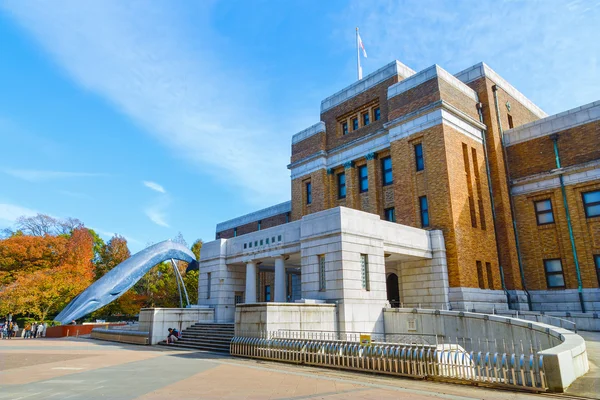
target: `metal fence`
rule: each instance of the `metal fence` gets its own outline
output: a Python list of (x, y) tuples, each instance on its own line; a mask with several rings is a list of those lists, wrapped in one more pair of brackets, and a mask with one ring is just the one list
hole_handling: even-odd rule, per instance
[[(528, 354), (473, 351), (468, 351), (458, 344), (394, 343), (373, 341), (370, 345), (365, 345), (353, 340), (330, 340), (319, 338), (293, 338), (292, 333), (278, 331), (254, 337), (235, 336), (231, 343), (230, 350), (232, 355), (310, 365), (371, 372), (417, 378), (473, 383), (490, 386), (500, 386), (537, 391), (545, 391), (547, 387), (543, 365), (543, 357), (533, 352)], [(312, 334), (306, 331), (305, 335)], [(329, 334), (323, 331), (322, 335)]]

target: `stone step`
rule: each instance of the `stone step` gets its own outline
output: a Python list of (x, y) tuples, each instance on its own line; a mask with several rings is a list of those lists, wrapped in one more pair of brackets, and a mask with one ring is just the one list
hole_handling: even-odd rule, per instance
[(229, 331), (214, 329), (193, 329), (187, 328), (189, 329), (184, 329), (183, 332), (190, 332), (209, 333), (213, 333), (226, 334), (233, 335), (234, 333), (234, 331)]
[(194, 349), (199, 350), (216, 352), (223, 353), (229, 353), (230, 351), (229, 346), (225, 347), (206, 345), (190, 344), (182, 343), (178, 342), (173, 344), (168, 344), (164, 341), (159, 343), (159, 345), (165, 346), (173, 348)]
[(227, 349), (231, 346), (230, 345), (229, 343), (223, 343), (203, 342), (199, 342), (180, 340), (176, 343), (180, 343), (192, 346), (197, 346), (215, 348), (220, 348)]
[(233, 336), (228, 336), (208, 335), (197, 335), (189, 333), (184, 333), (181, 338), (187, 338), (199, 340), (224, 340), (231, 341), (233, 338)]
[(179, 339), (179, 341), (180, 342), (192, 343), (205, 344), (226, 345), (228, 346), (231, 342), (230, 340), (205, 340), (189, 338), (183, 338)]
[(219, 328), (230, 329), (234, 329), (234, 324), (211, 324), (195, 323), (195, 324), (191, 326), (196, 327), (206, 327)]

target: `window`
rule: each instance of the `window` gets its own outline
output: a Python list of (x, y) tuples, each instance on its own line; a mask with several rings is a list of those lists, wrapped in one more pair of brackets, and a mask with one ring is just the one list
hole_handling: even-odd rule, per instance
[(366, 290), (370, 290), (369, 279), (368, 257), (368, 255), (364, 254), (360, 254), (361, 268), (362, 288)]
[(265, 239), (265, 242), (268, 246), (270, 239), (268, 237)]
[(210, 299), (211, 295), (211, 272), (207, 273), (207, 299)]
[(286, 215), (286, 223), (289, 223), (290, 221), (290, 212), (287, 212)]
[(237, 228), (238, 227), (234, 228), (234, 233), (233, 231), (234, 237), (237, 237)]
[(368, 191), (368, 172), (367, 167), (368, 166), (365, 165), (358, 167), (359, 191), (361, 193), (363, 193)]
[(259, 219), (257, 226), (259, 231), (261, 230), (262, 221), (260, 220)]
[(263, 239), (261, 239), (259, 244), (261, 245), (259, 246), (263, 246)]
[(247, 249), (247, 243), (244, 243), (243, 248), (246, 249)]
[(395, 208), (391, 207), (393, 208), (388, 208), (384, 210), (384, 214), (385, 220), (389, 221), (390, 222), (396, 222), (395, 213)]
[(266, 302), (270, 302), (271, 300), (271, 287), (270, 285), (266, 285), (265, 288), (265, 300)]
[(365, 126), (369, 125), (370, 121), (370, 117), (368, 112), (367, 112), (363, 114), (363, 126)]
[(359, 128), (358, 119), (359, 118), (353, 118), (352, 121), (352, 125), (353, 131), (358, 129)]
[(598, 283), (600, 286), (600, 255), (594, 255), (594, 260), (595, 264)]
[(488, 284), (488, 288), (490, 289), (494, 289), (493, 276), (492, 274), (491, 263), (487, 262), (485, 263), (486, 267), (487, 277)]
[(281, 241), (282, 239), (282, 235), (278, 235), (278, 241)]
[(382, 176), (383, 186), (385, 186), (389, 185), (393, 183), (392, 168), (392, 163), (391, 156), (390, 158), (389, 156), (382, 159), (381, 162)]
[(509, 129), (513, 129), (514, 128), (513, 119), (511, 115), (509, 114), (507, 114), (508, 118), (508, 121)]
[(319, 290), (321, 291), (325, 291), (326, 289), (326, 284), (325, 263), (325, 255), (319, 255), (318, 257), (319, 269)]
[(219, 233), (216, 234), (216, 239), (220, 239), (221, 234)]
[(345, 173), (340, 173), (337, 175), (338, 181), (338, 199), (341, 199), (346, 198), (346, 180)]
[(312, 187), (311, 182), (307, 182), (306, 185), (306, 204), (309, 205), (312, 203)]
[(374, 117), (375, 121), (377, 121), (381, 119), (381, 114), (380, 109), (378, 106), (376, 109), (375, 107), (374, 113)]
[(565, 284), (562, 266), (560, 259), (548, 259), (544, 261), (545, 272), (546, 276), (547, 286), (549, 289), (554, 288), (565, 288)]
[(582, 194), (585, 212), (586, 217), (589, 218), (593, 217), (600, 216), (600, 189), (595, 191), (588, 192)]
[(249, 242), (249, 248), (252, 248), (252, 242)]
[(420, 171), (424, 170), (424, 164), (423, 151), (422, 144), (420, 143), (415, 145), (414, 146), (415, 157), (416, 165), (416, 171)]
[(537, 224), (540, 225), (551, 224), (555, 222), (554, 220), (552, 206), (550, 198), (543, 200), (534, 202)]
[(420, 208), (421, 222), (422, 227), (429, 227), (429, 217), (428, 206), (427, 197), (422, 195), (419, 199)]
[(342, 123), (342, 131), (343, 135), (347, 135), (348, 133), (348, 124), (349, 123), (346, 122)]
[(484, 274), (483, 270), (482, 263), (481, 261), (476, 261), (477, 274), (478, 280), (478, 285), (480, 289), (486, 289), (485, 285)]

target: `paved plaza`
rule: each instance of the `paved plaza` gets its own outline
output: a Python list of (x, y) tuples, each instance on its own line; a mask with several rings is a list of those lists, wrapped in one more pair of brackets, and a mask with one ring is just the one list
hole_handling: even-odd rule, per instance
[(146, 399), (295, 399), (437, 399), (514, 399), (541, 398), (540, 395), (479, 388), (467, 386), (346, 372), (237, 358), (204, 352), (175, 351), (168, 348), (124, 345), (85, 339), (71, 339), (9, 340), (0, 341), (0, 399)]

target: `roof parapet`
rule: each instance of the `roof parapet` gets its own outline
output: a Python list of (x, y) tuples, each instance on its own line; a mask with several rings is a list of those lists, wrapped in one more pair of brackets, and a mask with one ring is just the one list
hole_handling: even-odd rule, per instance
[(387, 98), (389, 99), (407, 91), (427, 81), (436, 77), (442, 79), (478, 103), (479, 100), (476, 92), (454, 76), (436, 64), (434, 65), (411, 76), (389, 87)]
[(348, 100), (365, 91), (394, 76), (399, 75), (406, 78), (415, 74), (416, 72), (399, 61), (395, 60), (358, 81), (348, 86), (334, 94), (328, 97), (321, 102), (321, 113), (322, 113)]
[(305, 129), (292, 136), (292, 144), (295, 144), (306, 139), (307, 138), (316, 134), (326, 131), (326, 127), (324, 122), (321, 121)]
[(505, 145), (508, 146), (527, 141), (539, 137), (546, 136), (578, 126), (600, 120), (600, 100), (573, 109), (522, 125), (504, 132), (505, 141)]
[(480, 78), (485, 76), (494, 82), (510, 95), (522, 104), (534, 114), (540, 118), (544, 118), (549, 115), (545, 112), (526, 97), (507, 81), (503, 78), (486, 64), (481, 62), (454, 75), (455, 77), (466, 84)]
[(216, 232), (221, 232), (225, 230), (241, 226), (249, 223), (254, 222), (291, 211), (291, 201), (286, 202), (282, 203), (263, 209), (229, 220), (216, 224)]

